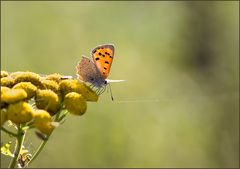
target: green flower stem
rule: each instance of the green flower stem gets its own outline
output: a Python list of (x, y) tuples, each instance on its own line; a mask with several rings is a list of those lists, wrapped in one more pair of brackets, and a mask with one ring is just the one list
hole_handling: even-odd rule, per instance
[(18, 129), (17, 140), (17, 145), (14, 153), (14, 157), (10, 163), (9, 168), (15, 168), (16, 165), (21, 151), (21, 149), (23, 146), (23, 144), (25, 136), (25, 132), (21, 129), (20, 125), (18, 125)]
[[(49, 134), (45, 140), (43, 140), (41, 144), (40, 144), (38, 148), (33, 155), (31, 159), (26, 166), (27, 166), (33, 162), (40, 153), (44, 147), (52, 133), (50, 134)], [(59, 117), (61, 113), (61, 111), (60, 111), (58, 112), (57, 113), (55, 119), (56, 123), (57, 122), (59, 121)]]
[(1, 127), (1, 130), (12, 136), (17, 137), (18, 137), (18, 135), (10, 131), (3, 127)]
[(57, 113), (54, 121), (58, 121), (59, 117), (60, 117), (61, 111), (57, 112)]
[(61, 120), (59, 120), (61, 112), (62, 112), (61, 109), (62, 110), (64, 106), (63, 105), (62, 103), (60, 109), (61, 110), (57, 112), (55, 118), (55, 120), (53, 121), (59, 122)]
[(36, 158), (40, 153), (44, 147), (47, 142), (50, 135), (49, 135), (46, 140), (42, 141), (42, 142), (38, 148), (35, 152), (31, 159), (26, 166), (27, 166), (35, 160), (33, 159), (37, 159)]

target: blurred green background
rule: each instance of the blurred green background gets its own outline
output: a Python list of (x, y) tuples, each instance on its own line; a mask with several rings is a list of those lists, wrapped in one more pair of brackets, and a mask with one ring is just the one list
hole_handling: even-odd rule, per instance
[[(85, 115), (79, 117), (70, 115), (65, 123), (54, 132), (43, 151), (30, 167), (239, 167), (239, 2), (166, 2), (162, 1), (156, 2), (103, 2), (92, 1), (52, 2), (6, 2), (1, 2), (1, 70), (6, 70), (11, 72), (28, 70), (43, 74), (59, 73), (76, 77), (75, 66), (83, 54), (90, 57), (90, 50), (100, 44), (111, 43), (115, 44), (115, 55), (109, 79), (126, 79), (128, 81), (120, 83), (115, 83), (111, 85), (115, 101), (111, 101), (110, 94), (106, 92), (102, 94), (99, 101), (95, 103), (88, 103), (88, 109)], [(33, 152), (39, 144), (34, 135), (27, 137), (26, 146)], [(1, 156), (2, 167), (9, 163), (6, 158)]]

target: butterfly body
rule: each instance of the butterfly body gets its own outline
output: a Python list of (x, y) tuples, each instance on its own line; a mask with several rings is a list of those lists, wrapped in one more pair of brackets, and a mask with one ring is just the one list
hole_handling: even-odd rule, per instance
[(78, 78), (83, 81), (91, 83), (95, 87), (99, 88), (103, 87), (107, 85), (107, 81), (106, 78), (108, 77), (112, 63), (114, 55), (114, 46), (111, 44), (107, 44), (103, 45), (100, 45), (94, 48), (91, 52), (92, 60), (84, 56), (83, 55), (79, 64), (78, 62), (77, 68), (76, 66)]
[(114, 56), (114, 52), (115, 50), (113, 45), (111, 44), (107, 44), (103, 45), (100, 45), (94, 48), (91, 52), (92, 60), (84, 56), (83, 55), (81, 60), (77, 65), (76, 67), (78, 79), (84, 82), (89, 82), (92, 86), (97, 88), (96, 92), (99, 95), (105, 91), (105, 87), (109, 84), (109, 87), (111, 95), (111, 99), (113, 100), (113, 98), (111, 90), (110, 83), (115, 82), (121, 82), (125, 80), (111, 80), (106, 78), (109, 76), (110, 70)]

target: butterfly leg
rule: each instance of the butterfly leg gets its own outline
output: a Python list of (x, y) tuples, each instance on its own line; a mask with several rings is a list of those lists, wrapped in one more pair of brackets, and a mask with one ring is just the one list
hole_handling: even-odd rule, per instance
[(105, 91), (106, 87), (106, 86), (101, 87), (99, 88), (95, 86), (92, 84), (89, 85), (89, 86), (92, 90), (96, 92), (97, 95), (100, 95)]
[(95, 90), (98, 96), (99, 94), (100, 96), (102, 88), (98, 88)]
[(95, 91), (97, 94), (98, 96), (99, 94), (100, 88), (97, 88)]
[(91, 84), (88, 86), (92, 89), (94, 89), (94, 85), (92, 84)]
[(99, 95), (100, 95), (106, 90), (106, 86), (102, 86), (104, 87), (100, 88)]

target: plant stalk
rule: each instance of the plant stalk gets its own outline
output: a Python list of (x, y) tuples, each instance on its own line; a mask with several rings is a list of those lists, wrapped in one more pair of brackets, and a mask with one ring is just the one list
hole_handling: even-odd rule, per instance
[(22, 148), (25, 136), (25, 132), (21, 129), (20, 125), (18, 125), (18, 129), (17, 140), (17, 144), (14, 154), (14, 156), (9, 165), (9, 168), (15, 168), (16, 165), (21, 151), (21, 147)]

